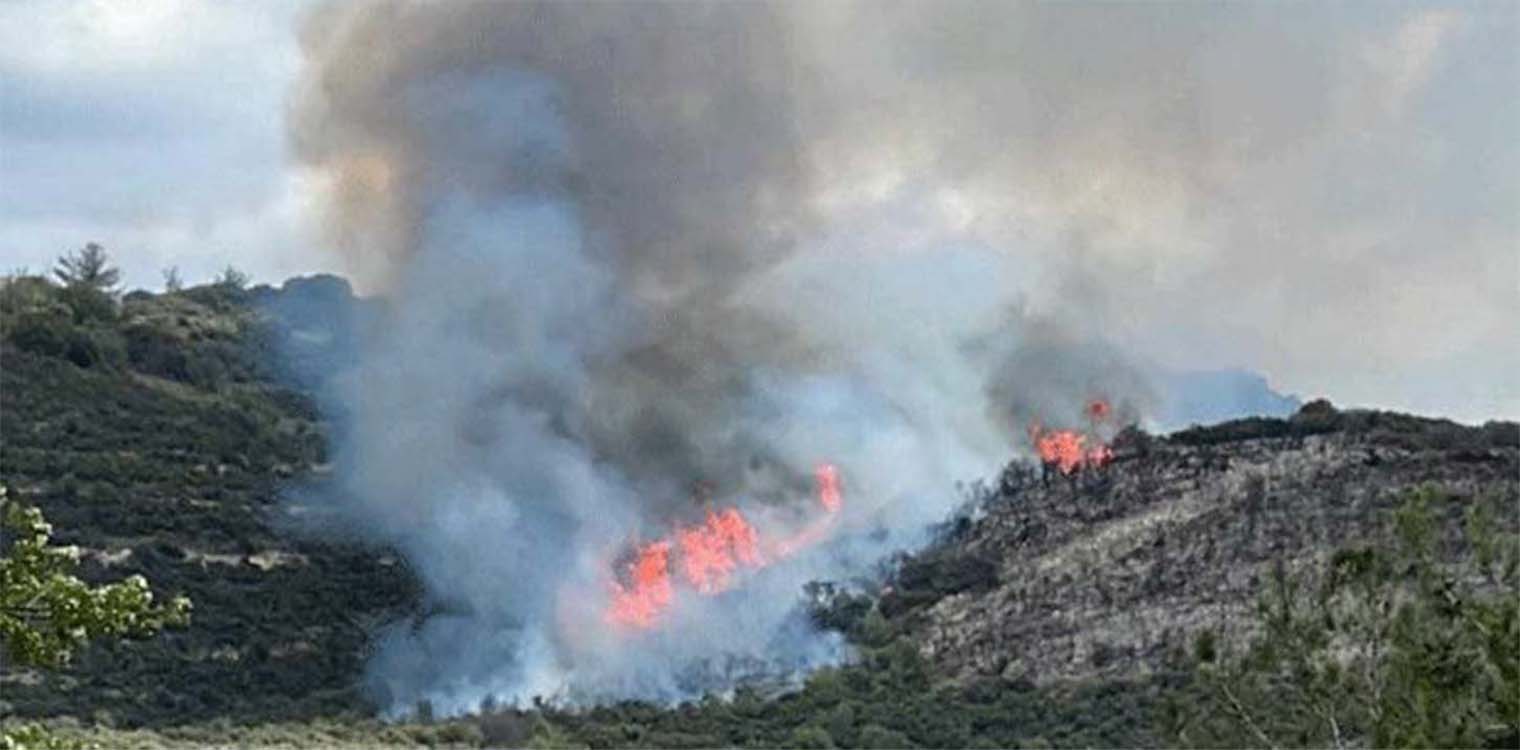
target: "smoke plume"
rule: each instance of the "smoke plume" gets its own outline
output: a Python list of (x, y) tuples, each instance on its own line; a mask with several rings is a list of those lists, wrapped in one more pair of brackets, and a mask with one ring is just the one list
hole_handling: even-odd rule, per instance
[[(335, 396), (349, 420), (338, 457), (354, 526), (403, 550), (427, 587), (432, 616), (388, 630), (370, 669), (382, 698), (398, 711), (425, 697), (445, 712), (471, 709), (480, 698), (665, 699), (844, 658), (839, 642), (811, 629), (796, 607), (802, 582), (859, 573), (888, 551), (918, 543), (922, 529), (956, 503), (955, 482), (987, 476), (1018, 447), (1030, 420), (1076, 424), (1089, 397), (1109, 398), (1127, 418), (1143, 418), (1156, 402), (1140, 352), (1164, 352), (1136, 332), (1175, 317), (1178, 298), (1214, 310), (1248, 214), (1195, 222), (1203, 202), (1262, 188), (1277, 176), (1256, 167), (1313, 138), (1317, 119), (1357, 117), (1326, 97), (1278, 107), (1335, 74), (1340, 25), (1328, 23), (1275, 69), (1230, 67), (1239, 50), (1274, 49), (1304, 29), (1232, 7), (1179, 16), (1151, 7), (1062, 7), (977, 3), (896, 4), (388, 3), (337, 4), (312, 15), (302, 37), (307, 65), (290, 114), (294, 154), (326, 187), (329, 238), (388, 309)], [(810, 513), (813, 470), (822, 461), (838, 466), (846, 500), (832, 538), (714, 598), (678, 595), (666, 623), (645, 633), (616, 632), (601, 614), (625, 551), (701, 514), (700, 502), (741, 509), (763, 529), (797, 529)], [(1404, 89), (1366, 106), (1403, 107)], [(1323, 216), (1291, 225), (1310, 237)]]

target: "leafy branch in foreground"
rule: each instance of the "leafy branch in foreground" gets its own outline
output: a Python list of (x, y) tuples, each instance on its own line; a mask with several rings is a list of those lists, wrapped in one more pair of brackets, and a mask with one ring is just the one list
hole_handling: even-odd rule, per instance
[(187, 624), (191, 605), (187, 598), (177, 597), (164, 604), (156, 604), (145, 578), (136, 574), (118, 582), (93, 587), (73, 575), (78, 565), (78, 549), (50, 545), (52, 529), (39, 509), (6, 501), (4, 488), (0, 488), (0, 527), (3, 531), (0, 561), (0, 640), (6, 659), (15, 665), (54, 668), (67, 664), (77, 649), (97, 638), (151, 637), (165, 626)]
[[(1233, 658), (1218, 652), (1211, 632), (1199, 635), (1190, 694), (1173, 707), (1172, 730), (1179, 744), (1210, 746), (1520, 747), (1520, 574), (1520, 537), (1495, 522), (1494, 507), (1512, 507), (1512, 498), (1454, 498), (1430, 487), (1409, 492), (1379, 539), (1337, 551), (1324, 567), (1292, 575), (1279, 565), (1261, 598), (1258, 639), (1243, 653)], [(1462, 544), (1442, 532), (1442, 504), (1468, 500)]]

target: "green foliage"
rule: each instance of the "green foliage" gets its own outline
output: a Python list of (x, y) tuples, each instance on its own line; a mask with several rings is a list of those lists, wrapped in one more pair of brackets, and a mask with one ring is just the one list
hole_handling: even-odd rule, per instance
[(229, 265), (210, 283), (181, 290), (177, 294), (209, 309), (221, 313), (233, 313), (246, 308), (249, 296), (248, 289), (250, 278), (247, 274)]
[(219, 389), (233, 383), (246, 383), (269, 377), (272, 364), (270, 336), (265, 320), (245, 301), (246, 292), (229, 281), (174, 294), (155, 295), (135, 291), (119, 305), (112, 293), (80, 280), (60, 288), (42, 277), (11, 277), (0, 284), (0, 334), (21, 351), (65, 360), (79, 367), (113, 370), (127, 369), (208, 389)]
[[(5, 477), (60, 530), (54, 542), (81, 545), (79, 577), (94, 584), (141, 574), (156, 590), (186, 594), (195, 602), (195, 620), (169, 637), (85, 650), (72, 663), (65, 678), (0, 683), (6, 712), (25, 717), (72, 716), (93, 722), (104, 713), (125, 727), (179, 725), (219, 718), (262, 724), (374, 712), (356, 680), (367, 656), (369, 625), (405, 613), (418, 588), (407, 568), (382, 559), (385, 551), (350, 543), (309, 541), (277, 527), (281, 484), (326, 460), (323, 430), (311, 400), (268, 383), (225, 383), (214, 390), (124, 371), (80, 368), (64, 359), (23, 352), (5, 341), (0, 378), (0, 412), (5, 426), (0, 452)], [(226, 316), (210, 316), (191, 302), (159, 296), (149, 305), (127, 312), (208, 340), (230, 335)], [(271, 567), (260, 562), (265, 554), (278, 555)]]
[(38, 723), (29, 722), (16, 725), (0, 727), (0, 750), (96, 750), (101, 746), (92, 742), (88, 742), (59, 734)]
[(108, 255), (101, 245), (91, 242), (81, 249), (63, 256), (58, 260), (53, 273), (65, 287), (82, 286), (109, 293), (116, 287), (120, 279), (120, 270), (110, 265)]
[(788, 743), (789, 747), (801, 748), (805, 750), (825, 750), (836, 747), (828, 730), (822, 727), (810, 725), (805, 725), (794, 730)]
[(28, 311), (44, 309), (58, 304), (55, 298), (54, 285), (43, 276), (17, 274), (0, 278), (0, 325), (4, 325), (16, 316)]
[(1164, 685), (1156, 680), (1043, 688), (993, 677), (962, 685), (933, 684), (928, 667), (912, 643), (900, 638), (878, 648), (863, 647), (852, 664), (815, 671), (799, 689), (768, 698), (757, 689), (741, 688), (729, 701), (713, 698), (668, 708), (633, 702), (578, 711), (542, 707), (526, 715), (512, 710), (479, 716), (483, 736), (506, 738), (519, 745), (523, 722), (537, 722), (533, 734), (565, 743), (593, 747), (818, 747), (869, 748), (1026, 746), (1041, 736), (1056, 746), (1142, 746), (1159, 744), (1150, 727)]
[(0, 332), (20, 349), (46, 356), (64, 358), (81, 367), (119, 367), (125, 363), (125, 344), (113, 326), (118, 318), (115, 299), (107, 291), (82, 283), (59, 288), (42, 277), (14, 277), (5, 280), (0, 287)]
[(76, 577), (77, 550), (50, 545), (51, 528), (39, 509), (5, 501), (4, 493), (0, 491), (0, 514), (11, 539), (0, 560), (0, 636), (7, 658), (15, 664), (48, 667), (62, 667), (83, 644), (99, 638), (146, 637), (166, 626), (187, 623), (190, 601), (180, 596), (164, 605), (156, 605), (145, 578), (134, 575), (116, 583), (92, 587)]
[(1492, 506), (1505, 500), (1485, 497), (1469, 506), (1461, 554), (1448, 554), (1441, 505), (1459, 501), (1430, 488), (1410, 492), (1394, 514), (1382, 539), (1338, 551), (1321, 570), (1293, 573), (1278, 567), (1261, 599), (1258, 639), (1239, 656), (1214, 660), (1201, 645), (1194, 660), (1193, 693), (1181, 698), (1171, 725), (1179, 743), (1209, 746), (1304, 746), (1449, 747), (1514, 746), (1520, 732), (1520, 603), (1515, 596), (1520, 537), (1501, 531), (1493, 521)]
[(226, 289), (240, 291), (245, 289), (248, 285), (250, 281), (250, 277), (245, 273), (230, 265), (223, 270), (214, 283)]
[(80, 367), (117, 368), (127, 361), (125, 342), (113, 331), (96, 327), (83, 327), (43, 313), (26, 313), (19, 317), (10, 333), (11, 342), (21, 350), (43, 355), (62, 358)]
[(58, 290), (57, 297), (70, 312), (73, 322), (78, 325), (110, 323), (116, 320), (118, 315), (117, 301), (108, 291), (83, 283), (77, 283), (65, 286)]
[(560, 750), (574, 748), (586, 747), (586, 745), (576, 742), (566, 733), (551, 723), (540, 719), (534, 726), (526, 747), (536, 750)]
[(870, 749), (889, 750), (912, 747), (913, 746), (906, 736), (899, 732), (884, 728), (878, 725), (872, 724), (861, 729), (858, 747)]

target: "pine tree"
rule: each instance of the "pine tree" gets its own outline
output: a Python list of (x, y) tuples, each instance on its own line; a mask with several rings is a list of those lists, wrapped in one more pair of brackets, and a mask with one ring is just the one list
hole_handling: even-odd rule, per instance
[(58, 261), (53, 273), (65, 287), (83, 285), (106, 293), (113, 292), (120, 280), (120, 269), (109, 265), (109, 256), (101, 245), (91, 242), (80, 250), (62, 256)]

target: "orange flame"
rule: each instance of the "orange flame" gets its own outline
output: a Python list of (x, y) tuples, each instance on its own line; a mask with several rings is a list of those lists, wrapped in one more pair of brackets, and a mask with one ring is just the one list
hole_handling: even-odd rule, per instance
[(627, 588), (615, 583), (615, 591), (607, 616), (614, 622), (637, 627), (649, 627), (668, 605), (672, 596), (672, 589), (668, 575), (668, 559), (671, 545), (667, 542), (657, 541), (641, 548), (633, 562), (629, 564), (630, 584)]
[(821, 464), (815, 471), (816, 481), (820, 503), (827, 512), (836, 513), (841, 508), (842, 500), (837, 468), (831, 464)]
[(796, 533), (772, 542), (767, 548), (776, 558), (785, 558), (802, 549), (812, 546), (828, 536), (837, 517), (837, 513), (842, 506), (842, 492), (837, 467), (826, 463), (818, 466), (815, 472), (815, 481), (819, 503), (828, 514), (812, 521)]
[[(795, 535), (763, 544), (756, 530), (735, 507), (717, 512), (709, 510), (703, 524), (693, 527), (677, 527), (673, 541), (661, 539), (639, 547), (632, 562), (627, 565), (627, 583), (612, 582), (612, 598), (605, 615), (615, 625), (644, 629), (653, 627), (672, 602), (674, 588), (671, 579), (671, 550), (678, 549), (680, 554), (678, 571), (686, 583), (699, 594), (711, 596), (731, 589), (736, 571), (741, 567), (758, 569), (820, 541), (826, 536), (842, 506), (842, 495), (837, 468), (830, 464), (822, 464), (815, 471), (818, 500), (828, 515), (812, 522)], [(771, 554), (762, 555), (762, 548)]]
[(761, 565), (756, 532), (735, 508), (729, 508), (720, 513), (708, 512), (704, 525), (688, 529), (678, 529), (676, 533), (682, 555), (682, 564), (687, 581), (703, 594), (713, 594), (729, 589), (731, 573), (741, 564), (756, 567)]
[[(1089, 441), (1089, 436), (1072, 430), (1047, 430), (1037, 421), (1030, 424), (1029, 434), (1042, 463), (1056, 467), (1062, 474), (1070, 475), (1086, 467), (1101, 467), (1113, 459), (1113, 451), (1107, 444), (1095, 438)], [(1096, 428), (1096, 424), (1107, 420), (1112, 412), (1110, 405), (1102, 399), (1095, 399), (1087, 404), (1085, 412)]]

